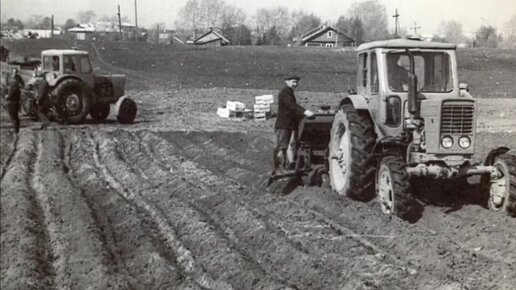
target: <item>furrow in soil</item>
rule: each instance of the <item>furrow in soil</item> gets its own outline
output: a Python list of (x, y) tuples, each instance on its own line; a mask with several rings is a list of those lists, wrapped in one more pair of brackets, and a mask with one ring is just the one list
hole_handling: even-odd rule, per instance
[(81, 192), (71, 184), (66, 173), (69, 169), (63, 164), (62, 149), (64, 145), (58, 132), (53, 130), (39, 132), (38, 152), (34, 166), (34, 172), (32, 183), (42, 210), (54, 259), (52, 264), (56, 274), (55, 282), (57, 288), (65, 288), (72, 289), (84, 287), (105, 288), (121, 286), (111, 274), (111, 270), (108, 265), (109, 255), (104, 247), (101, 235), (91, 211)]
[(36, 137), (32, 134), (22, 134), (18, 143), (18, 147), (14, 155), (12, 163), (6, 171), (4, 178), (1, 183), (1, 200), (0, 204), (1, 210), (1, 281), (2, 289), (53, 289), (55, 272), (51, 261), (54, 257), (52, 252), (42, 211), (31, 184), (33, 163), (36, 157)]
[(150, 216), (157, 227), (161, 236), (167, 243), (169, 247), (177, 259), (177, 263), (184, 275), (192, 279), (198, 286), (210, 289), (229, 289), (233, 288), (229, 284), (222, 280), (212, 278), (206, 273), (202, 266), (197, 263), (196, 259), (177, 234), (176, 231), (167, 218), (159, 204), (150, 202), (148, 196), (154, 194), (156, 190), (156, 186), (148, 183), (140, 176), (136, 176), (128, 164), (122, 153), (117, 148), (118, 139), (107, 139), (100, 133), (93, 133), (93, 141), (97, 149), (94, 155), (96, 166), (101, 168), (104, 178), (108, 181), (109, 185), (115, 189), (128, 200), (136, 205), (140, 210), (144, 211), (146, 215)]

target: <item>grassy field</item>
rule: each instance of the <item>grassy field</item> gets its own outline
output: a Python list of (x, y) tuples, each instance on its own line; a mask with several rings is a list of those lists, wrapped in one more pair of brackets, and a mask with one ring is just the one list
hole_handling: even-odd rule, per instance
[[(281, 86), (282, 75), (291, 72), (298, 73), (302, 78), (300, 90), (327, 92), (345, 92), (355, 86), (355, 74), (356, 60), (354, 51), (333, 49), (324, 49), (297, 47), (231, 47), (210, 48), (191, 46), (175, 46), (125, 42), (95, 42), (95, 46), (102, 54), (105, 61), (121, 68), (144, 72), (161, 80), (168, 79), (179, 87), (194, 88), (227, 87), (234, 88), (269, 89)], [(516, 50), (488, 49), (459, 49), (457, 53), (458, 57), (460, 81), (468, 83), (474, 96), (483, 97), (514, 97), (516, 90), (515, 76), (516, 72)], [(62, 40), (24, 40), (6, 43), (16, 55), (37, 56), (40, 50), (51, 48), (61, 48), (75, 46), (92, 51), (91, 44), (84, 42), (68, 43)]]

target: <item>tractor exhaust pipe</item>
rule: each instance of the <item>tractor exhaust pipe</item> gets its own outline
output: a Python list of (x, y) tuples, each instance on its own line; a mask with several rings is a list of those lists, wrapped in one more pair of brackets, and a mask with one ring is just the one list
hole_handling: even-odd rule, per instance
[(419, 108), (417, 102), (417, 83), (418, 83), (416, 74), (415, 73), (415, 64), (414, 57), (412, 53), (409, 49), (406, 49), (406, 51), (410, 61), (410, 69), (408, 77), (408, 110), (410, 114), (414, 117), (418, 117), (419, 115)]

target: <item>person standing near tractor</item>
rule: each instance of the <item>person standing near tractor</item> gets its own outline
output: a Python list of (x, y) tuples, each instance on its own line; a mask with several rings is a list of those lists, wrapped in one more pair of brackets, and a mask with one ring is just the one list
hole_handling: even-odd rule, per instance
[(18, 115), (20, 108), (21, 88), (25, 87), (24, 86), (24, 82), (19, 74), (18, 69), (14, 68), (12, 71), (12, 78), (9, 84), (8, 93), (6, 97), (6, 108), (8, 112), (9, 116), (14, 127), (15, 133), (18, 134), (20, 129), (20, 120)]
[(305, 110), (302, 106), (298, 105), (295, 97), (294, 92), (298, 85), (300, 77), (296, 75), (289, 75), (284, 78), (285, 83), (285, 87), (281, 89), (278, 95), (278, 106), (277, 117), (275, 125), (275, 133), (277, 141), (276, 147), (273, 154), (273, 159), (274, 173), (281, 173), (279, 171), (283, 171), (288, 169), (288, 164), (287, 151), (293, 133), (293, 144), (294, 152), (297, 145), (297, 133), (299, 121), (303, 116), (311, 117), (315, 114), (309, 110)]
[(46, 79), (46, 72), (42, 72), (37, 75), (38, 79), (36, 83), (36, 90), (37, 94), (36, 98), (37, 112), (38, 119), (42, 122), (40, 129), (46, 129), (50, 122), (46, 115), (50, 108), (49, 89), (49, 85)]

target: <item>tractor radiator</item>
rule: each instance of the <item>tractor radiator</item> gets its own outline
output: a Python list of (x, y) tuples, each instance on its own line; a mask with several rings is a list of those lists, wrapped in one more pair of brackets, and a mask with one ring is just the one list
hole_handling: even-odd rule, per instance
[(474, 129), (474, 112), (475, 114), (474, 104), (470, 103), (458, 102), (444, 102), (442, 106), (441, 113), (441, 134), (472, 134)]

